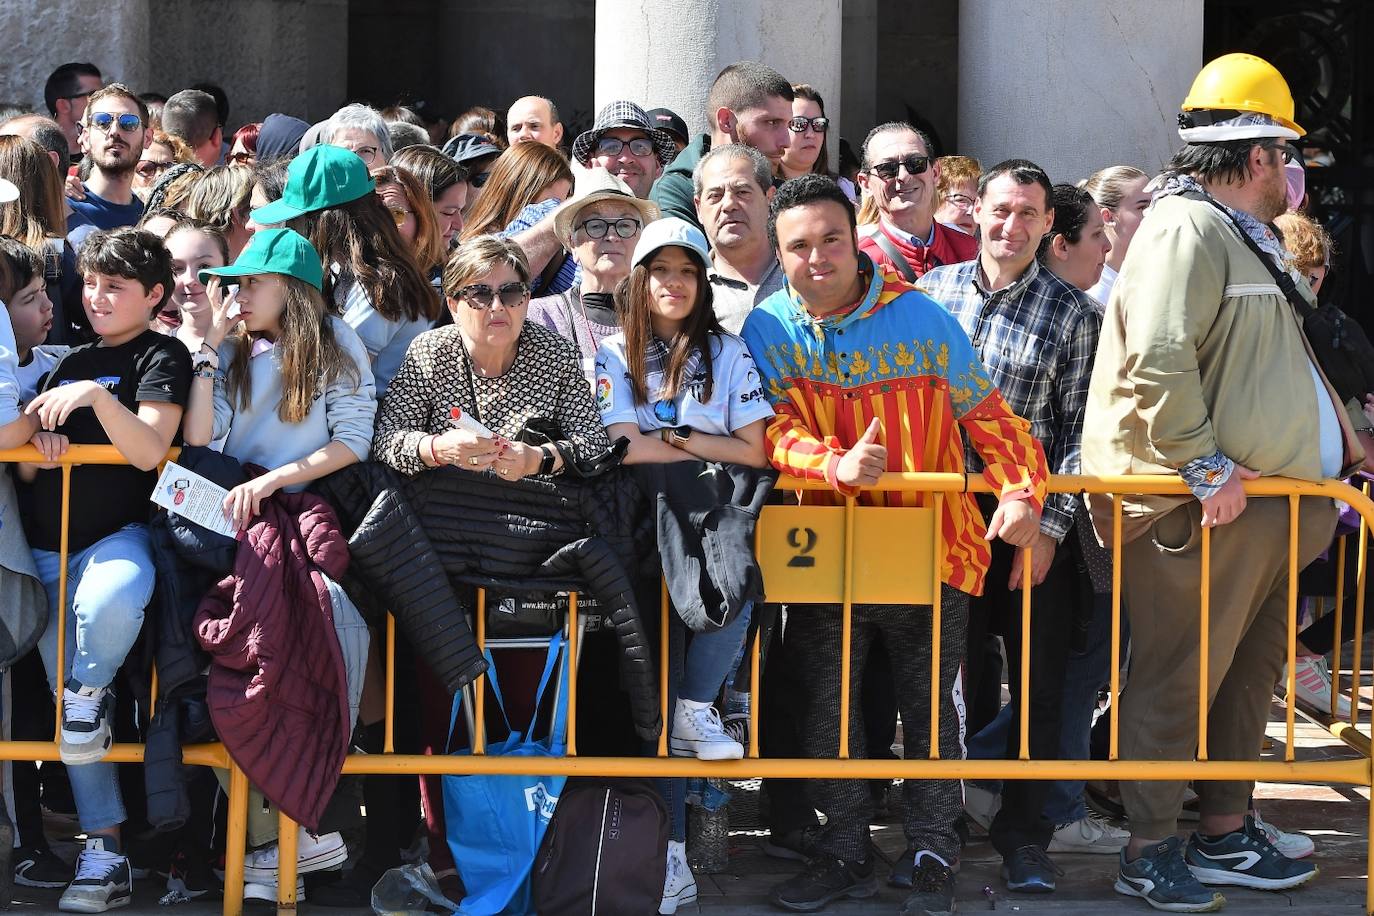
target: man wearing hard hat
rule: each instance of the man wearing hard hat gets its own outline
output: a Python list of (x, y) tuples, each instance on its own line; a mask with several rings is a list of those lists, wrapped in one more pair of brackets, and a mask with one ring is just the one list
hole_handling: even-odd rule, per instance
[[(1281, 242), (1266, 225), (1288, 207), (1285, 163), (1297, 152), (1287, 144), (1303, 136), (1287, 84), (1274, 66), (1250, 54), (1228, 54), (1207, 64), (1197, 76), (1178, 118), (1183, 145), (1156, 186), (1154, 200), (1133, 241), (1107, 309), (1086, 412), (1082, 450), (1083, 472), (1095, 475), (1180, 474), (1192, 496), (1116, 496), (1121, 514), (1122, 578), (1132, 637), (1130, 679), (1120, 707), (1120, 754), (1123, 759), (1190, 760), (1198, 751), (1201, 561), (1205, 531), (1210, 537), (1207, 754), (1211, 759), (1254, 760), (1260, 753), (1272, 692), (1283, 664), (1286, 644), (1289, 524), (1288, 499), (1247, 499), (1242, 482), (1267, 475), (1316, 481), (1350, 472), (1364, 456), (1350, 420), (1312, 355), (1293, 307), (1275, 279), (1289, 269)], [(1283, 857), (1247, 813), (1252, 782), (1198, 781), (1202, 820), (1186, 843), (1175, 837), (1185, 782), (1122, 781), (1121, 790), (1133, 837), (1122, 855), (1115, 889), (1171, 912), (1209, 912), (1225, 905), (1212, 884), (1284, 890), (1314, 878), (1316, 866)], [(1329, 545), (1337, 514), (1330, 499), (1305, 498), (1299, 503), (1299, 569)], [(1114, 498), (1089, 497), (1098, 538), (1112, 542)], [(1314, 303), (1304, 279), (1297, 279), (1298, 293)]]

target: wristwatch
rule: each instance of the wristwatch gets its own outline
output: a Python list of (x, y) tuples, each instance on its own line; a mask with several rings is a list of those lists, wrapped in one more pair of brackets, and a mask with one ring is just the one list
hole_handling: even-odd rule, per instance
[(690, 426), (679, 426), (671, 429), (669, 440), (669, 444), (678, 449), (685, 449), (688, 443), (693, 430)]
[(541, 476), (547, 475), (552, 472), (556, 459), (556, 454), (554, 448), (548, 445), (540, 445), (539, 449), (542, 455), (540, 464), (536, 473)]

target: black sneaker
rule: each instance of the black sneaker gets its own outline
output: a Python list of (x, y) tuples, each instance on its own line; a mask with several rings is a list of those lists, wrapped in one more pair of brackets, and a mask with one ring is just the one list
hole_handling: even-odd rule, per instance
[(53, 889), (65, 887), (69, 881), (72, 873), (72, 866), (60, 858), (47, 847), (27, 846), (15, 848), (13, 857), (14, 879), (16, 884), (27, 887)]
[(118, 844), (112, 837), (90, 836), (77, 858), (74, 877), (60, 898), (58, 908), (63, 912), (100, 913), (116, 907), (129, 905), (132, 897), (132, 876), (128, 858), (119, 852)]
[(776, 886), (770, 894), (770, 902), (777, 907), (794, 912), (817, 912), (836, 899), (843, 898), (866, 898), (874, 896), (879, 891), (872, 859), (865, 863), (849, 862), (827, 855), (820, 855), (813, 859), (802, 873)]
[(1052, 893), (1056, 888), (1055, 876), (1061, 876), (1065, 873), (1051, 860), (1045, 850), (1033, 845), (1024, 845), (1002, 860), (1001, 875), (1009, 891), (1024, 893)]
[(915, 865), (911, 873), (911, 884), (912, 892), (906, 899), (900, 912), (901, 916), (946, 916), (955, 912), (955, 870), (936, 854), (923, 850), (915, 855)]
[(1153, 908), (1168, 912), (1192, 913), (1220, 911), (1225, 904), (1225, 899), (1221, 894), (1205, 889), (1190, 870), (1184, 858), (1182, 841), (1177, 837), (1171, 837), (1143, 852), (1137, 859), (1128, 862), (1126, 848), (1119, 855), (1119, 872), (1114, 888), (1118, 893), (1143, 899)]
[(1273, 891), (1285, 890), (1310, 882), (1318, 873), (1316, 866), (1302, 860), (1289, 859), (1272, 843), (1250, 815), (1246, 815), (1242, 828), (1214, 840), (1209, 840), (1195, 833), (1188, 840), (1185, 857), (1188, 868), (1199, 882), (1206, 885), (1231, 885)]
[(809, 825), (802, 828), (796, 828), (780, 835), (772, 832), (759, 844), (764, 854), (774, 858), (806, 862), (816, 855), (815, 842), (820, 830), (819, 825)]

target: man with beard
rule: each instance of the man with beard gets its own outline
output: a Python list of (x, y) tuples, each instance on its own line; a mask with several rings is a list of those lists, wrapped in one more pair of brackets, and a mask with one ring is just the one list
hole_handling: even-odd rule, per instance
[(84, 184), (85, 199), (71, 201), (71, 206), (100, 228), (106, 230), (135, 225), (143, 214), (143, 205), (133, 193), (132, 184), (135, 167), (152, 135), (146, 105), (125, 84), (113, 83), (91, 94), (82, 124), (80, 139), (81, 148), (91, 161), (90, 173)]
[[(1314, 359), (1292, 305), (1276, 281), (1280, 270), (1292, 277), (1294, 296), (1316, 305), (1307, 282), (1288, 267), (1287, 253), (1267, 224), (1286, 209), (1285, 159), (1304, 130), (1294, 122), (1294, 100), (1278, 69), (1251, 54), (1228, 54), (1205, 65), (1193, 84), (1178, 121), (1183, 142), (1133, 239), (1110, 301), (1089, 391), (1082, 455), (1085, 474), (1180, 474), (1191, 495), (1122, 496), (1122, 593), (1131, 615), (1131, 674), (1119, 708), (1122, 759), (1191, 760), (1197, 752), (1202, 534), (1210, 529), (1207, 753), (1212, 760), (1253, 760), (1259, 755), (1286, 643), (1289, 576), (1289, 501), (1246, 497), (1242, 481), (1267, 475), (1314, 481), (1347, 475), (1364, 457), (1348, 416)], [(1220, 909), (1225, 899), (1210, 886), (1229, 885), (1280, 891), (1309, 882), (1318, 872), (1307, 860), (1286, 859), (1247, 812), (1252, 781), (1197, 781), (1201, 819), (1186, 843), (1176, 835), (1185, 783), (1121, 780), (1132, 837), (1121, 855), (1115, 890), (1163, 910), (1194, 913)], [(1330, 542), (1337, 514), (1330, 498), (1307, 497), (1297, 507), (1297, 569), (1309, 564)], [(1088, 500), (1098, 537), (1109, 542), (1113, 531), (1112, 497), (1092, 494)]]
[(723, 328), (737, 334), (752, 309), (784, 286), (784, 278), (775, 251), (767, 236), (768, 210), (773, 195), (771, 163), (757, 149), (741, 144), (731, 144), (713, 149), (698, 162), (693, 177), (697, 213), (712, 247), (713, 270), (709, 273), (715, 313)]
[(891, 122), (874, 128), (864, 141), (858, 183), (875, 202), (880, 215), (877, 223), (862, 228), (860, 246), (875, 262), (893, 267), (909, 282), (914, 282), (928, 271), (942, 265), (971, 260), (979, 250), (976, 239), (937, 222), (934, 215), (938, 205), (936, 188), (940, 173), (939, 163), (931, 156), (931, 143), (925, 134), (908, 123)]

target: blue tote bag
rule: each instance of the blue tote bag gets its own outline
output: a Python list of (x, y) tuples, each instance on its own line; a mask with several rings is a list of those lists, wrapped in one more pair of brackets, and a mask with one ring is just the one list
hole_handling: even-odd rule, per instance
[[(467, 894), (456, 913), (462, 916), (510, 916), (534, 913), (530, 876), (532, 865), (567, 777), (561, 776), (504, 775), (443, 775), (443, 797), (448, 842)], [(536, 740), (530, 736), (547, 688), (564, 650), (563, 635), (557, 634), (550, 643), (531, 722), (522, 733), (513, 730), (505, 740), (487, 744), (486, 756), (562, 757), (566, 749), (567, 705), (566, 668), (563, 689), (559, 691), (549, 736)], [(495, 673), (495, 664), (490, 665), (488, 674), (502, 717), (507, 717)], [(451, 723), (456, 723), (462, 693), (455, 697)]]

